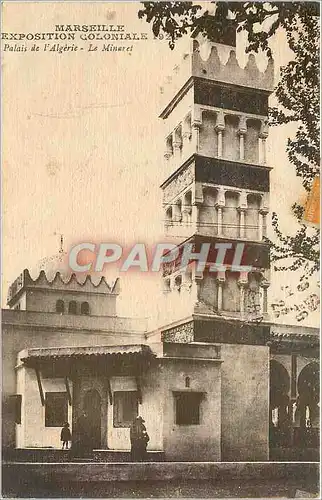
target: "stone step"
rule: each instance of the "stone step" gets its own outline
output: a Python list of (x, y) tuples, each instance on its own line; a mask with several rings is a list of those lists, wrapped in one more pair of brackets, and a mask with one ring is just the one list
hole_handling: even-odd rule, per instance
[[(9, 462), (31, 462), (35, 463), (40, 462), (44, 463), (63, 462), (131, 462), (131, 456), (129, 451), (103, 449), (95, 450), (90, 454), (86, 454), (86, 456), (75, 456), (72, 450), (65, 450), (50, 448), (19, 448), (21, 449), (3, 450), (3, 460)], [(145, 461), (150, 462), (155, 462), (164, 461), (164, 452), (160, 451), (148, 451)]]
[[(131, 462), (131, 456), (129, 451), (117, 450), (113, 450), (103, 449), (101, 450), (93, 450), (93, 456), (95, 461), (110, 462)], [(151, 462), (160, 462), (164, 461), (164, 452), (160, 451), (147, 451), (147, 453), (144, 461)]]

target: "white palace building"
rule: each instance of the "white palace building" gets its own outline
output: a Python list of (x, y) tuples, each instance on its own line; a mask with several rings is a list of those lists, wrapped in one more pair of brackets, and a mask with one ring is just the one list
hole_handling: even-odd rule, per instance
[(163, 91), (164, 105), (160, 115), (165, 124), (165, 177), (162, 185), (166, 236), (174, 238), (180, 248), (184, 242), (191, 242), (196, 252), (203, 242), (246, 243), (245, 265), (252, 265), (252, 272), (221, 271), (214, 273), (192, 269), (183, 272), (177, 262), (164, 267), (162, 277), (164, 285), (163, 323), (151, 332), (146, 321), (117, 316), (118, 280), (110, 287), (103, 277), (98, 284), (89, 276), (81, 281), (73, 274), (67, 279), (58, 272), (51, 278), (44, 268), (35, 280), (26, 269), (9, 288), (8, 309), (2, 310), (3, 404), (3, 451), (60, 448), (60, 430), (65, 421), (69, 421), (73, 436), (77, 436), (79, 415), (85, 411), (89, 416), (89, 434), (94, 454), (109, 457), (130, 450), (129, 425), (138, 414), (144, 418), (150, 439), (147, 451), (155, 457), (172, 461), (249, 461), (317, 459), (319, 438), (319, 330), (309, 327), (277, 325), (270, 321), (267, 308), (270, 274), (269, 247), (265, 239), (269, 209), (270, 167), (266, 162), (268, 98), (273, 88), (273, 61), (269, 59), (266, 71), (260, 73), (251, 54), (244, 69), (237, 63), (234, 35), (217, 43), (204, 43), (195, 39)]

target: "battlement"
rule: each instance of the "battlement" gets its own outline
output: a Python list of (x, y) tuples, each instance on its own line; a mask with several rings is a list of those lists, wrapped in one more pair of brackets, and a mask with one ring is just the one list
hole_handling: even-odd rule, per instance
[(68, 291), (69, 292), (77, 292), (77, 291), (94, 294), (119, 295), (120, 291), (120, 287), (118, 278), (112, 285), (108, 284), (104, 276), (98, 277), (96, 282), (95, 278), (90, 275), (86, 275), (82, 281), (73, 273), (66, 277), (59, 272), (57, 272), (52, 280), (49, 280), (44, 270), (41, 270), (38, 277), (34, 280), (31, 276), (28, 269), (25, 269), (19, 276), (10, 286), (8, 291), (7, 304), (10, 306), (16, 299), (24, 290), (37, 288)]
[(160, 89), (162, 94), (161, 103), (163, 109), (174, 99), (176, 95), (191, 77), (198, 77), (209, 80), (272, 92), (274, 85), (274, 60), (270, 58), (264, 71), (259, 71), (254, 54), (249, 55), (245, 67), (241, 67), (237, 59), (236, 52), (233, 47), (199, 39), (191, 40), (189, 49), (185, 52), (182, 58), (181, 63), (175, 66), (172, 75), (168, 76), (164, 84)]

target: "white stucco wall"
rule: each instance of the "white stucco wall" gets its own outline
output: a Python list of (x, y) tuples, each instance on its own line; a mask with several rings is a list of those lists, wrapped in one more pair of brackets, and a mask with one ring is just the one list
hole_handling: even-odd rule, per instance
[(79, 291), (59, 290), (51, 289), (47, 290), (37, 289), (31, 289), (27, 291), (26, 308), (29, 311), (47, 312), (52, 313), (56, 312), (56, 300), (64, 300), (65, 310), (64, 314), (68, 314), (68, 305), (70, 301), (75, 301), (77, 306), (77, 315), (80, 315), (81, 302), (89, 302), (90, 316), (111, 316), (116, 315), (116, 295), (98, 294), (89, 294), (88, 292), (80, 293)]
[[(174, 460), (221, 461), (220, 445), (221, 437), (221, 362), (210, 362), (182, 360), (177, 359), (164, 361), (162, 373), (164, 388), (164, 407), (163, 418), (164, 448), (166, 459)], [(176, 425), (175, 420), (175, 405), (173, 391), (188, 391), (185, 387), (185, 380), (186, 376), (190, 377), (190, 391), (204, 393), (200, 406), (200, 425)]]
[(268, 459), (269, 445), (268, 439), (269, 413), (269, 347), (263, 346), (221, 344), (222, 368), (222, 461), (259, 461)]
[[(109, 404), (107, 412), (107, 445), (109, 449), (118, 450), (130, 450), (131, 447), (130, 442), (130, 429), (121, 427), (113, 427), (113, 405)], [(110, 381), (112, 393), (119, 391), (137, 391), (137, 386), (135, 378), (131, 377), (112, 377)], [(139, 406), (139, 415), (140, 413), (140, 405)]]
[[(143, 417), (150, 439), (147, 450), (163, 450), (162, 425), (162, 386), (160, 382), (160, 373), (156, 366), (149, 369), (147, 373), (140, 377), (140, 386), (142, 394), (142, 404), (139, 404), (138, 411), (139, 415)], [(108, 404), (108, 433), (107, 444), (109, 449), (120, 450), (130, 450), (130, 428), (117, 428), (113, 426), (113, 406)], [(135, 378), (131, 377), (113, 377), (111, 380), (111, 388), (112, 392), (119, 391), (137, 391), (137, 384)]]
[[(45, 427), (45, 407), (41, 403), (36, 374), (34, 369), (24, 367), (18, 368), (17, 387), (18, 394), (22, 394), (22, 407), (21, 424), (16, 424), (16, 429), (17, 447), (48, 447), (61, 448), (60, 435), (61, 427)], [(44, 396), (46, 392), (66, 392), (65, 384), (63, 379), (46, 379), (42, 379), (42, 384)], [(72, 408), (68, 404), (68, 419), (72, 432)], [(70, 388), (72, 392), (71, 383)]]

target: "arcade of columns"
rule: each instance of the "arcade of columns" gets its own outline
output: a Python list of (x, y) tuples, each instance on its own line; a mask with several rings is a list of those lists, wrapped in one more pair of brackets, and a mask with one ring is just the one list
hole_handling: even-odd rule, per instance
[[(175, 197), (168, 197), (164, 204), (165, 216), (165, 226), (167, 235), (175, 237), (196, 233), (201, 234), (211, 234), (218, 237), (231, 237), (243, 240), (262, 241), (266, 234), (266, 220), (268, 212), (268, 194), (258, 191), (241, 189), (228, 186), (195, 182), (191, 179), (192, 183)], [(200, 143), (203, 124), (203, 113), (211, 109), (214, 118), (213, 137), (217, 150), (214, 157), (229, 160), (247, 162), (251, 152), (256, 159), (248, 163), (266, 166), (266, 141), (268, 134), (268, 128), (265, 117), (259, 119), (258, 116), (232, 111), (227, 112), (208, 106), (194, 105), (193, 113), (188, 113), (179, 125), (167, 136), (164, 156), (166, 160), (169, 172), (175, 170), (175, 166), (184, 162), (194, 152), (203, 153)], [(186, 290), (195, 295), (197, 304), (203, 275), (194, 269), (185, 273), (175, 272), (164, 280), (165, 293), (175, 289), (180, 293)], [(258, 315), (267, 316), (267, 291), (269, 284), (266, 271), (250, 274), (257, 278), (257, 296), (253, 308)], [(237, 280), (239, 291), (239, 313), (243, 317), (250, 306), (246, 291), (250, 289), (249, 272), (240, 272)], [(238, 126), (234, 131), (238, 140), (238, 151), (227, 151), (225, 140), (226, 121), (231, 115), (238, 121)], [(230, 276), (230, 270), (216, 272), (217, 299), (214, 308), (219, 314), (223, 311), (223, 297), (225, 286)], [(202, 224), (201, 214), (204, 209), (214, 210), (213, 224)], [(257, 137), (257, 144), (247, 145), (247, 135), (254, 124)], [(225, 214), (230, 213), (236, 223), (231, 230), (232, 224), (225, 224)], [(255, 213), (251, 224), (247, 223), (249, 212)], [(233, 195), (236, 206), (229, 206), (230, 195)]]
[[(253, 157), (256, 160), (248, 163), (266, 166), (266, 140), (268, 136), (268, 126), (264, 117), (259, 119), (253, 115), (242, 113), (226, 112), (220, 109), (215, 109), (214, 115), (215, 119), (214, 134), (214, 140), (217, 146), (216, 158), (238, 161), (245, 163), (249, 161), (246, 153), (251, 152)], [(224, 233), (223, 214), (226, 204), (226, 192), (233, 192), (239, 195), (237, 205), (239, 215), (238, 228), (238, 234), (234, 234), (234, 237), (247, 239), (245, 218), (248, 207), (249, 196), (253, 194), (259, 199), (258, 213), (257, 236), (250, 238), (261, 241), (266, 234), (266, 220), (268, 212), (268, 201), (266, 193), (243, 190), (222, 185), (218, 186), (211, 184), (216, 196), (215, 208), (217, 213), (216, 222), (216, 236), (230, 236)], [(168, 165), (168, 172), (173, 171), (174, 167), (189, 157), (193, 152), (202, 153), (200, 146), (200, 130), (202, 126), (202, 113), (210, 107), (201, 107), (195, 105), (193, 118), (190, 112), (166, 139), (166, 149), (164, 155)], [(196, 192), (189, 190), (183, 193), (169, 204), (165, 206), (166, 227), (168, 228), (177, 223), (186, 224), (196, 230), (200, 229), (199, 224), (199, 211), (202, 204), (203, 195), (199, 192), (202, 186), (195, 185)], [(238, 152), (233, 151), (229, 152), (235, 155), (232, 159), (225, 149), (225, 131), (226, 119), (230, 116), (237, 117), (239, 124), (235, 131), (239, 144)], [(250, 147), (245, 150), (245, 145), (250, 128), (247, 124), (248, 120), (252, 125), (257, 124), (257, 147)]]

